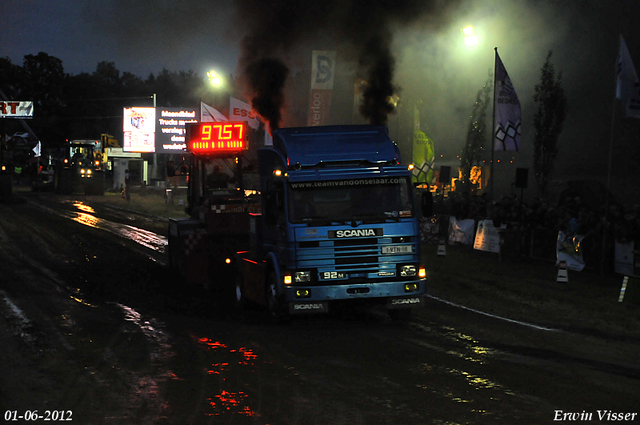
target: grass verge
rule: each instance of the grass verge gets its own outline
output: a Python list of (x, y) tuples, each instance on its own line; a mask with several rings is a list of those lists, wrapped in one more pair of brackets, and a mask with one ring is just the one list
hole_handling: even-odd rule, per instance
[(499, 261), (497, 254), (476, 251), (468, 246), (446, 246), (446, 256), (438, 256), (436, 245), (423, 245), (422, 258), (428, 273), (428, 293), (442, 299), (495, 315), (542, 326), (614, 338), (640, 340), (640, 312), (637, 304), (630, 301), (618, 302), (623, 277), (619, 275), (601, 275), (597, 272), (586, 270), (580, 272), (568, 271), (568, 283), (557, 283), (557, 269), (554, 263), (533, 260)]

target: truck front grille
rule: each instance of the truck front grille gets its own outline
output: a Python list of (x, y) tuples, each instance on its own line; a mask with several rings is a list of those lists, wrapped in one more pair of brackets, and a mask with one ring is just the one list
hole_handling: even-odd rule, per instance
[[(389, 277), (378, 273), (383, 272), (397, 271), (395, 264), (402, 263), (416, 263), (416, 255), (418, 247), (411, 237), (380, 237), (378, 238), (354, 238), (338, 240), (327, 239), (320, 241), (306, 241), (298, 243), (296, 251), (297, 269), (315, 269), (319, 271), (334, 271), (347, 273), (355, 278), (349, 278), (349, 284), (367, 280), (366, 276), (372, 276), (389, 279)], [(413, 246), (413, 253), (391, 254), (381, 254), (383, 246), (409, 245)], [(317, 282), (321, 284), (335, 284), (341, 282)]]

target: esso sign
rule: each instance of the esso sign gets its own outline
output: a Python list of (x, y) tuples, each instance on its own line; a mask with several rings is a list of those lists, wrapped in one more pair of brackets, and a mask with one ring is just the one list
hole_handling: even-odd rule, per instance
[(232, 116), (237, 117), (247, 117), (251, 119), (255, 119), (257, 117), (256, 116), (252, 111), (241, 108), (235, 107), (237, 108), (233, 108), (233, 112)]

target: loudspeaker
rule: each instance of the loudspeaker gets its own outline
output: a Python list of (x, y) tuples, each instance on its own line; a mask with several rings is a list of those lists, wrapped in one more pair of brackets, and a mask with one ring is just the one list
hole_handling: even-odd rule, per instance
[(516, 178), (515, 187), (518, 188), (527, 188), (528, 178), (528, 169), (526, 168), (517, 168), (516, 171)]
[(444, 183), (449, 184), (450, 182), (450, 166), (441, 166), (438, 180), (440, 183)]

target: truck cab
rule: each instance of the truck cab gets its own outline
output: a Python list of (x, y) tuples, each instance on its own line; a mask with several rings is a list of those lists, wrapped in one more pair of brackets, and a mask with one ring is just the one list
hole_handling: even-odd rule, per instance
[(82, 191), (87, 195), (103, 195), (105, 190), (105, 171), (102, 150), (102, 142), (99, 140), (73, 140), (65, 143), (62, 157), (58, 159), (55, 168), (54, 181), (54, 185), (56, 193), (60, 193), (69, 194), (78, 191)]
[(238, 295), (266, 304), (271, 314), (277, 317), (298, 313), (327, 312), (331, 303), (338, 301), (384, 303), (394, 315), (400, 309), (423, 306), (426, 289), (425, 270), (420, 264), (420, 248), (418, 214), (415, 205), (409, 167), (400, 163), (399, 151), (389, 137), (387, 128), (382, 126), (329, 126), (279, 129), (273, 132), (273, 146), (260, 149), (258, 153), (260, 172), (262, 214), (251, 216), (253, 249), (238, 254), (239, 281)]

